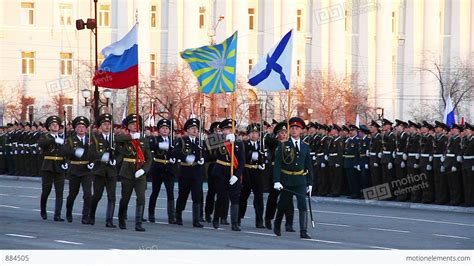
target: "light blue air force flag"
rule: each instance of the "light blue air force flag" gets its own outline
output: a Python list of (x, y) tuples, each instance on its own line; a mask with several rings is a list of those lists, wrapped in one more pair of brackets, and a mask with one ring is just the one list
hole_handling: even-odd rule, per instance
[(260, 60), (251, 70), (249, 74), (249, 84), (261, 90), (272, 91), (287, 90), (290, 88), (291, 76), (292, 48), (292, 29), (281, 39), (279, 43), (268, 52), (265, 58)]

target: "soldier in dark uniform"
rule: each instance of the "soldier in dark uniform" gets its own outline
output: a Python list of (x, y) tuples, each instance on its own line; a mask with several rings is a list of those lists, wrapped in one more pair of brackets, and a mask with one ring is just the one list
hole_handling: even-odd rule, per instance
[(91, 171), (94, 166), (89, 148), (90, 144), (89, 136), (86, 136), (89, 125), (89, 120), (83, 116), (78, 116), (73, 121), (73, 125), (75, 133), (68, 137), (66, 141), (66, 145), (63, 146), (65, 155), (70, 162), (70, 166), (68, 170), (69, 184), (69, 193), (66, 204), (66, 218), (68, 222), (72, 222), (72, 212), (75, 199), (79, 192), (80, 187), (82, 186), (83, 195), (82, 224), (90, 224), (89, 220), (90, 204), (92, 196), (92, 178)]
[[(393, 181), (395, 177), (394, 160), (393, 155), (396, 151), (396, 138), (395, 134), (392, 130), (392, 122), (384, 118), (382, 124), (383, 126), (382, 133), (382, 145), (383, 149), (381, 155), (379, 152), (379, 158), (381, 159), (382, 171), (382, 179), (383, 183), (387, 183), (389, 184)], [(393, 198), (387, 198), (387, 200), (391, 200)]]
[(429, 132), (430, 130), (434, 130), (434, 127), (426, 121), (422, 121), (422, 126), (420, 131), (421, 135), (420, 164), (420, 174), (426, 175), (426, 182), (427, 186), (423, 189), (422, 194), (422, 203), (433, 203), (435, 199), (435, 189), (433, 169), (433, 160), (434, 142), (434, 138)]
[[(407, 145), (408, 136), (409, 134), (408, 123), (397, 119), (396, 121), (396, 125), (395, 129), (397, 133), (396, 136), (396, 148), (394, 164), (395, 164), (395, 180), (397, 184), (401, 184), (402, 181), (407, 175), (406, 161), (408, 157), (406, 153), (405, 153)], [(399, 201), (405, 201), (409, 198), (407, 193), (401, 193), (395, 198)]]
[(461, 204), (464, 198), (463, 193), (462, 186), (461, 165), (462, 159), (461, 140), (460, 133), (463, 129), (463, 127), (457, 124), (453, 124), (450, 131), (451, 137), (449, 138), (443, 164), (445, 172), (447, 176), (449, 192), (450, 198), (449, 205), (457, 206)]
[(206, 195), (205, 208), (205, 218), (206, 222), (211, 223), (212, 221), (212, 215), (214, 210), (214, 206), (216, 194), (215, 181), (214, 177), (212, 174), (213, 169), (215, 165), (215, 152), (218, 152), (218, 148), (215, 147), (216, 142), (218, 142), (221, 135), (219, 127), (220, 122), (214, 122), (210, 124), (209, 134), (206, 140), (207, 151), (210, 153), (209, 160), (205, 163), (208, 164), (207, 169), (207, 178), (208, 190)]
[[(407, 158), (407, 175), (413, 178), (420, 175), (420, 171), (419, 167), (420, 153), (420, 142), (421, 138), (418, 132), (420, 126), (416, 123), (409, 120), (408, 122), (410, 130), (410, 133), (408, 137), (406, 150)], [(410, 192), (410, 201), (418, 203), (421, 202), (422, 191), (419, 189), (414, 189)], [(410, 187), (414, 188), (417, 184), (410, 183)]]
[(245, 157), (245, 167), (242, 179), (242, 186), (239, 205), (239, 220), (244, 218), (247, 207), (247, 202), (251, 192), (253, 192), (254, 197), (253, 204), (255, 211), (255, 218), (256, 228), (265, 228), (263, 221), (264, 202), (263, 200), (264, 180), (262, 174), (265, 169), (265, 153), (263, 152), (263, 148), (260, 136), (260, 124), (256, 123), (253, 123), (247, 126), (247, 133), (249, 137), (249, 140), (244, 141)]
[(114, 137), (111, 132), (112, 118), (111, 114), (106, 113), (100, 115), (97, 121), (97, 126), (99, 127), (99, 131), (92, 139), (90, 150), (94, 159), (94, 166), (92, 174), (93, 178), (93, 193), (90, 211), (90, 224), (95, 225), (95, 215), (98, 204), (103, 195), (104, 187), (107, 191), (106, 227), (111, 228), (117, 228), (113, 223), (113, 218), (116, 200), (116, 190), (117, 178), (116, 159), (114, 147)]
[(7, 134), (6, 132), (7, 128), (2, 126), (1, 128), (0, 126), (0, 173), (1, 175), (6, 174), (7, 170), (6, 155), (6, 145), (5, 147), (6, 142)]
[(287, 141), (279, 145), (275, 153), (274, 184), (274, 188), (278, 190), (282, 190), (278, 204), (278, 208), (274, 223), (274, 232), (277, 236), (281, 236), (281, 224), (284, 212), (285, 212), (289, 202), (293, 200), (293, 194), (297, 199), (297, 206), (299, 211), (300, 233), (300, 237), (306, 239), (311, 239), (307, 232), (308, 215), (306, 201), (306, 194), (310, 194), (312, 190), (313, 170), (309, 146), (300, 139), (301, 130), (305, 127), (304, 121), (298, 117), (294, 117), (289, 120), (291, 138)]
[(320, 180), (319, 187), (317, 188), (320, 196), (327, 196), (330, 192), (331, 185), (330, 178), (331, 180), (328, 164), (329, 156), (329, 150), (330, 144), (333, 138), (328, 134), (331, 129), (330, 126), (323, 125), (322, 135), (316, 152), (317, 160), (319, 167), (318, 177)]
[(447, 177), (445, 171), (443, 164), (444, 160), (444, 155), (446, 150), (447, 144), (448, 139), (446, 135), (450, 128), (445, 124), (439, 121), (435, 121), (435, 132), (433, 158), (433, 167), (435, 187), (435, 204), (442, 205), (448, 203), (449, 199), (449, 194)]
[[(239, 203), (241, 188), (241, 176), (242, 176), (245, 164), (245, 155), (244, 146), (241, 141), (236, 141), (235, 136), (232, 132), (232, 125), (236, 123), (231, 119), (226, 119), (221, 122), (220, 127), (222, 129), (225, 141), (219, 146), (219, 150), (216, 154), (216, 164), (212, 171), (216, 182), (217, 198), (213, 220), (213, 227), (217, 229), (219, 226), (219, 218), (224, 216), (225, 206), (230, 199), (231, 229), (234, 231), (242, 231), (238, 225), (239, 207)], [(234, 157), (232, 159), (232, 146), (234, 147), (233, 152)], [(231, 171), (232, 161), (234, 169)]]
[(182, 162), (181, 163), (181, 167), (178, 174), (179, 190), (176, 206), (176, 224), (183, 226), (182, 213), (185, 208), (190, 191), (193, 203), (192, 209), (193, 227), (203, 228), (203, 226), (200, 222), (200, 212), (203, 195), (202, 184), (204, 171), (203, 167), (205, 160), (205, 151), (199, 136), (200, 121), (195, 118), (187, 119), (183, 129), (187, 132), (187, 136), (183, 137), (177, 141), (176, 145), (172, 153), (172, 157)]
[(360, 179), (360, 189), (365, 189), (369, 187), (370, 185), (369, 160), (368, 154), (369, 155), (370, 138), (367, 136), (370, 135), (370, 130), (364, 125), (360, 125), (360, 134), (359, 157)]
[[(275, 154), (276, 149), (280, 144), (280, 142), (285, 142), (288, 138), (287, 125), (287, 121), (283, 121), (274, 126), (274, 132), (275, 138), (267, 139), (269, 140), (268, 144), (270, 156), (271, 166), (272, 183), (272, 187), (267, 199), (265, 211), (265, 228), (272, 230), (272, 220), (274, 219), (277, 207), (277, 203), (280, 191), (273, 188), (273, 178)], [(291, 200), (284, 214), (285, 216), (285, 232), (296, 232), (293, 228), (294, 206)]]
[(376, 121), (371, 121), (369, 128), (371, 132), (371, 140), (369, 148), (369, 160), (370, 164), (369, 166), (371, 178), (371, 182), (372, 186), (376, 186), (382, 184), (382, 177), (381, 164), (380, 160), (383, 147), (382, 146), (382, 137), (379, 131), (380, 126)]
[(150, 196), (148, 207), (148, 216), (151, 223), (155, 223), (155, 210), (156, 202), (160, 192), (161, 186), (164, 183), (167, 195), (167, 204), (168, 224), (176, 224), (176, 214), (174, 196), (174, 179), (173, 166), (177, 159), (171, 157), (171, 153), (174, 145), (173, 141), (170, 137), (170, 130), (172, 126), (171, 120), (167, 119), (162, 119), (158, 121), (157, 126), (159, 132), (159, 136), (153, 136), (149, 138), (149, 145), (153, 155), (153, 162), (150, 170), (150, 174), (152, 179), (152, 192)]
[(466, 122), (464, 131), (465, 133), (465, 140), (463, 150), (462, 173), (463, 178), (464, 194), (464, 202), (461, 206), (468, 207), (474, 207), (474, 133), (473, 135), (474, 130), (474, 126)]
[(16, 127), (14, 124), (8, 122), (7, 127), (8, 125), (8, 130), (6, 138), (6, 145), (5, 143), (6, 148), (5, 153), (6, 151), (7, 170), (8, 175), (14, 175), (15, 169), (14, 150), (15, 150), (14, 146), (14, 142)]
[(42, 191), (40, 205), (41, 212), (40, 212), (42, 219), (47, 220), (47, 215), (46, 208), (49, 195), (54, 183), (55, 191), (55, 202), (54, 221), (65, 221), (61, 217), (61, 213), (63, 200), (64, 182), (64, 172), (68, 167), (67, 163), (64, 163), (64, 160), (61, 147), (64, 143), (64, 139), (58, 136), (59, 124), (61, 124), (61, 119), (57, 116), (51, 116), (46, 119), (45, 125), (49, 133), (42, 135), (38, 142), (38, 144), (42, 149), (44, 157), (43, 163), (41, 168), (42, 184)]
[(344, 176), (343, 168), (344, 156), (344, 142), (343, 138), (340, 134), (342, 128), (335, 124), (332, 127), (330, 132), (331, 136), (329, 149), (328, 154), (328, 164), (330, 187), (330, 192), (327, 196), (333, 197), (337, 197), (341, 195), (342, 191), (342, 184)]
[(350, 137), (345, 141), (344, 162), (344, 166), (345, 170), (350, 193), (350, 198), (355, 199), (361, 198), (360, 189), (360, 178), (359, 174), (360, 170), (359, 159), (359, 140), (357, 136), (358, 132), (358, 127), (354, 125), (349, 125), (350, 133)]
[(120, 229), (126, 229), (126, 220), (128, 204), (133, 190), (135, 190), (136, 198), (135, 227), (135, 231), (146, 231), (142, 226), (142, 220), (145, 201), (146, 179), (146, 174), (149, 170), (153, 159), (151, 153), (147, 140), (140, 134), (139, 129), (141, 124), (142, 118), (135, 114), (131, 114), (126, 117), (125, 122), (128, 132), (125, 134), (117, 135), (115, 140), (117, 145), (116, 150), (118, 153), (118, 161), (123, 161), (119, 171), (122, 186), (121, 197), (118, 216)]

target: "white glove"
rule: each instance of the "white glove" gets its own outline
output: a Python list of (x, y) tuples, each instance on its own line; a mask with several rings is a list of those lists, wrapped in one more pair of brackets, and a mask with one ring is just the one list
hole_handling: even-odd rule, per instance
[(325, 166), (325, 163), (321, 163), (321, 168), (325, 168), (326, 164)]
[(234, 185), (238, 180), (238, 178), (234, 175), (230, 178), (229, 183), (230, 185)]
[(391, 162), (389, 163), (388, 163), (387, 167), (390, 171), (393, 167), (393, 164)]
[(235, 136), (232, 132), (231, 134), (226, 135), (226, 140), (231, 142), (231, 143), (235, 142)]
[(431, 165), (427, 165), (426, 169), (427, 171), (431, 171), (432, 170), (432, 166)]
[(283, 187), (281, 183), (280, 182), (276, 182), (275, 184), (274, 182), (274, 189), (279, 190), (279, 191), (283, 189)]
[(94, 163), (89, 163), (88, 165), (87, 163), (87, 167), (90, 171), (91, 170), (94, 168)]
[(112, 160), (110, 160), (109, 163), (111, 166), (115, 166), (116, 164), (116, 160), (114, 159)]
[(378, 154), (378, 158), (382, 158), (382, 153), (380, 151)]
[(260, 170), (265, 170), (265, 164), (261, 164), (263, 165), (259, 165), (258, 168)]
[(171, 164), (175, 164), (176, 163), (176, 159), (174, 158), (169, 158), (169, 161)]
[(446, 167), (442, 166), (441, 165), (440, 172), (445, 172), (445, 168)]
[(394, 152), (393, 151), (392, 156), (395, 160), (396, 156), (396, 153)]
[(60, 144), (60, 145), (64, 144), (64, 139), (62, 138), (57, 137), (59, 138), (55, 138), (55, 143)]
[(15, 150), (14, 153), (16, 156), (18, 153), (18, 151)]
[(420, 155), (418, 154), (416, 154), (415, 157), (417, 159), (419, 159)]
[(364, 168), (367, 170), (369, 169), (368, 164), (365, 164)]
[(414, 164), (414, 168), (416, 169), (420, 166), (418, 164)]
[(407, 160), (407, 154), (405, 153), (403, 153), (403, 157), (402, 155), (403, 160)]
[(167, 142), (160, 142), (159, 141), (158, 146), (160, 150), (165, 150), (166, 152), (169, 148), (169, 143)]
[(313, 161), (316, 161), (318, 159), (316, 158), (318, 157), (314, 156), (312, 158)]
[(145, 174), (145, 171), (142, 169), (140, 169), (136, 171), (135, 174), (135, 178), (138, 178)]
[(374, 165), (373, 163), (374, 167), (378, 167), (378, 163), (374, 163)]
[(471, 170), (474, 171), (474, 165), (473, 165)]
[(327, 161), (328, 161), (328, 156), (326, 155), (324, 155), (324, 160)]
[(432, 162), (433, 158), (432, 156), (429, 156), (429, 162)]
[(445, 160), (445, 156), (442, 156), (440, 159), (441, 162), (444, 162)]
[(307, 193), (311, 196), (312, 189), (312, 185), (309, 185), (307, 188), (306, 193)]
[(356, 165), (358, 166), (353, 167), (359, 171), (361, 171), (360, 166), (361, 165)]
[(63, 163), (62, 165), (61, 163), (61, 167), (63, 170), (67, 170), (68, 168), (68, 163)]
[(194, 155), (190, 154), (192, 155), (187, 155), (185, 159), (185, 162), (189, 164), (190, 164), (194, 163), (195, 159), (195, 155)]
[(457, 171), (457, 169), (454, 165), (451, 170), (453, 172)]
[(136, 132), (136, 133), (131, 134), (131, 138), (134, 139), (140, 139), (140, 133)]
[(257, 161), (258, 159), (258, 154), (259, 156), (258, 152), (254, 152), (256, 151), (252, 152), (251, 156), (251, 160), (253, 161)]
[(110, 159), (110, 154), (109, 152), (105, 152), (102, 156), (100, 160), (102, 161), (100, 162), (108, 162)]
[(75, 150), (74, 154), (76, 158), (81, 158), (83, 155), (85, 151), (84, 148), (80, 148), (80, 147), (76, 149)]
[(337, 168), (341, 166), (339, 164), (335, 164), (336, 169)]
[(204, 163), (204, 158), (200, 158), (202, 159), (199, 159), (197, 163), (200, 165), (203, 165)]
[(370, 153), (369, 154), (369, 150), (366, 151), (366, 156), (369, 157)]
[(463, 161), (463, 157), (461, 156), (457, 156), (457, 160), (458, 162), (462, 162)]
[(402, 161), (400, 166), (402, 167), (400, 168), (405, 168), (405, 162)]

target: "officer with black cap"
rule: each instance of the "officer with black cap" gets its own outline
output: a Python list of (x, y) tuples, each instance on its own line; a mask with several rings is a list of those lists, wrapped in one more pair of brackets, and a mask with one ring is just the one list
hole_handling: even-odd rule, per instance
[[(420, 128), (419, 124), (409, 120), (408, 124), (410, 131), (407, 141), (406, 153), (407, 155), (407, 173), (409, 177), (414, 177), (419, 176), (420, 172), (420, 142), (421, 138), (418, 132)], [(421, 202), (422, 191), (419, 189), (413, 189), (410, 194), (410, 201), (418, 203)], [(410, 186), (414, 186), (418, 187), (418, 184), (415, 183), (411, 183)]]
[(49, 133), (42, 135), (37, 143), (42, 150), (44, 156), (41, 168), (42, 184), (42, 191), (40, 203), (40, 214), (43, 220), (47, 220), (47, 210), (46, 212), (47, 201), (53, 185), (54, 183), (55, 191), (55, 202), (54, 221), (65, 221), (61, 217), (61, 213), (63, 201), (64, 181), (64, 171), (68, 168), (68, 164), (63, 162), (64, 160), (62, 146), (64, 143), (64, 139), (58, 136), (59, 126), (61, 123), (61, 119), (57, 116), (51, 116), (46, 119), (45, 126)]
[(204, 164), (206, 156), (202, 141), (199, 135), (199, 130), (201, 125), (199, 120), (195, 118), (191, 118), (186, 121), (184, 128), (187, 135), (178, 140), (171, 156), (181, 162), (181, 166), (178, 175), (178, 196), (176, 204), (176, 224), (183, 225), (182, 212), (184, 211), (188, 197), (191, 192), (192, 201), (193, 201), (192, 211), (193, 227), (202, 228), (203, 226), (200, 222), (200, 212), (203, 199), (203, 190), (202, 186), (204, 170)]
[(453, 123), (451, 127), (450, 134), (451, 135), (448, 141), (447, 148), (445, 155), (445, 159), (443, 163), (444, 168), (447, 178), (450, 198), (449, 205), (458, 206), (463, 202), (462, 180), (461, 173), (462, 153), (460, 131), (462, 133), (463, 127), (457, 124)]
[[(205, 208), (204, 213), (205, 211), (205, 221), (211, 224), (212, 220), (212, 215), (214, 211), (214, 207), (216, 194), (215, 180), (212, 174), (213, 169), (216, 163), (214, 158), (215, 156), (215, 152), (218, 152), (218, 148), (215, 144), (219, 142), (219, 137), (222, 136), (219, 126), (220, 122), (216, 121), (216, 122), (211, 123), (209, 130), (209, 134), (206, 140), (206, 147), (209, 154), (210, 155), (207, 162), (206, 161), (207, 167), (207, 178), (208, 190), (206, 195)], [(227, 217), (227, 210), (226, 215)]]
[(377, 122), (372, 120), (369, 126), (371, 133), (371, 140), (369, 148), (369, 160), (370, 164), (369, 166), (371, 177), (371, 182), (372, 186), (376, 186), (382, 184), (382, 177), (381, 164), (380, 160), (383, 147), (382, 146), (382, 137), (380, 133), (380, 126)]
[(461, 206), (468, 207), (474, 207), (474, 125), (466, 122), (464, 131), (465, 133), (465, 140), (463, 150), (462, 174), (463, 178), (464, 194), (464, 202)]
[[(382, 121), (382, 147), (383, 149), (381, 153), (379, 153), (379, 158), (381, 159), (382, 173), (382, 179), (383, 183), (391, 183), (395, 178), (394, 159), (393, 155), (396, 151), (396, 134), (393, 132), (392, 127), (393, 123), (385, 118)], [(387, 198), (387, 200), (392, 200), (392, 198)]]
[(344, 174), (343, 165), (344, 143), (343, 137), (340, 134), (342, 128), (337, 125), (338, 124), (333, 124), (329, 133), (330, 135), (330, 141), (328, 151), (328, 162), (329, 182), (330, 188), (328, 196), (331, 197), (337, 197), (342, 194), (342, 189)]
[(357, 199), (361, 197), (360, 188), (361, 190), (360, 182), (360, 178), (359, 174), (361, 170), (359, 162), (359, 145), (358, 132), (359, 128), (354, 125), (349, 125), (350, 133), (350, 137), (346, 140), (345, 144), (344, 159), (344, 166), (346, 173), (347, 181), (349, 189), (350, 194), (350, 198)]
[(279, 145), (275, 152), (274, 183), (274, 188), (281, 191), (277, 212), (274, 223), (274, 232), (277, 236), (281, 236), (281, 224), (284, 212), (285, 212), (290, 201), (296, 196), (297, 200), (297, 206), (299, 211), (300, 233), (300, 238), (307, 239), (311, 238), (307, 232), (308, 215), (306, 201), (306, 193), (310, 197), (312, 191), (313, 169), (309, 146), (300, 139), (302, 130), (305, 126), (304, 121), (298, 117), (294, 117), (289, 120), (290, 132), (290, 139)]
[(370, 132), (369, 128), (365, 125), (360, 125), (359, 129), (360, 129), (359, 157), (360, 175), (360, 187), (361, 189), (365, 189), (369, 187), (370, 185), (369, 158), (368, 155), (369, 155), (370, 137), (369, 139)]
[(445, 161), (444, 155), (446, 151), (447, 143), (448, 141), (447, 132), (449, 132), (449, 127), (445, 124), (439, 121), (435, 121), (435, 136), (434, 140), (433, 161), (434, 178), (435, 188), (435, 204), (443, 205), (449, 202), (449, 193), (447, 177), (445, 171), (446, 170), (443, 165), (444, 159)]
[(125, 134), (117, 135), (115, 140), (117, 144), (118, 157), (122, 160), (122, 164), (118, 173), (121, 179), (122, 188), (121, 193), (121, 197), (118, 216), (120, 229), (126, 229), (126, 220), (128, 205), (133, 190), (135, 190), (136, 197), (135, 228), (136, 231), (146, 231), (142, 226), (142, 220), (145, 202), (146, 178), (146, 174), (149, 170), (153, 159), (151, 153), (148, 143), (144, 136), (139, 132), (142, 119), (141, 115), (131, 114), (126, 117), (124, 122), (127, 128)]
[(425, 181), (427, 185), (423, 187), (422, 194), (422, 203), (430, 203), (434, 202), (434, 196), (435, 198), (434, 190), (435, 186), (434, 181), (433, 167), (432, 163), (433, 159), (434, 137), (428, 131), (435, 129), (432, 125), (426, 121), (422, 121), (420, 132), (421, 139), (420, 142), (420, 173), (427, 177)]
[(151, 166), (150, 173), (152, 180), (152, 192), (149, 199), (148, 210), (148, 216), (151, 223), (155, 223), (155, 212), (156, 202), (160, 192), (162, 183), (164, 184), (167, 195), (167, 204), (168, 224), (175, 224), (176, 222), (175, 213), (176, 215), (174, 196), (174, 179), (173, 166), (177, 160), (171, 156), (174, 145), (173, 141), (170, 137), (170, 131), (172, 127), (172, 123), (170, 119), (163, 118), (158, 121), (157, 126), (159, 134), (158, 136), (151, 136), (149, 139), (149, 145), (153, 155), (153, 162)]
[(94, 165), (90, 150), (90, 141), (89, 136), (86, 135), (89, 125), (89, 120), (83, 116), (78, 116), (73, 121), (73, 126), (75, 133), (69, 136), (66, 141), (66, 145), (63, 146), (65, 154), (70, 164), (68, 171), (69, 183), (69, 193), (66, 204), (66, 218), (69, 223), (73, 221), (72, 213), (74, 202), (79, 192), (80, 187), (82, 186), (83, 195), (82, 224), (89, 224), (90, 222), (89, 218), (90, 206), (92, 195), (92, 171)]
[[(406, 153), (407, 143), (410, 129), (408, 127), (408, 123), (401, 120), (397, 119), (395, 120), (396, 124), (395, 126), (396, 136), (396, 148), (394, 161), (395, 169), (395, 181), (399, 183), (403, 181), (406, 177), (407, 172), (406, 161), (408, 157)], [(406, 201), (409, 195), (406, 193), (402, 193), (395, 198), (399, 201)]]
[[(245, 166), (245, 155), (244, 146), (241, 141), (237, 141), (231, 128), (235, 128), (235, 121), (231, 119), (226, 119), (221, 122), (220, 127), (223, 133), (222, 141), (219, 146), (219, 150), (216, 154), (216, 164), (212, 171), (216, 182), (217, 200), (215, 206), (214, 216), (212, 221), (213, 227), (217, 229), (219, 226), (219, 218), (225, 216), (227, 201), (230, 200), (231, 228), (234, 231), (242, 231), (238, 225), (239, 211), (239, 203), (241, 188), (241, 184), (240, 180)], [(234, 169), (230, 170), (233, 164)]]
[(105, 113), (99, 116), (97, 123), (99, 130), (91, 140), (91, 145), (90, 150), (94, 159), (93, 178), (93, 194), (91, 203), (90, 218), (90, 224), (95, 225), (95, 215), (98, 204), (103, 195), (104, 187), (107, 191), (106, 227), (111, 228), (117, 228), (113, 223), (113, 218), (116, 200), (116, 192), (117, 176), (116, 159), (114, 137), (112, 134), (111, 129), (113, 123), (111, 114)]
[(265, 162), (266, 158), (265, 153), (262, 149), (263, 148), (260, 136), (260, 124), (256, 123), (251, 123), (247, 128), (247, 135), (249, 136), (249, 140), (244, 141), (245, 157), (245, 167), (242, 179), (242, 188), (240, 196), (239, 211), (239, 225), (240, 223), (240, 219), (244, 218), (247, 207), (247, 202), (251, 192), (253, 192), (254, 198), (253, 203), (255, 211), (255, 218), (256, 228), (265, 228), (263, 221), (264, 201), (263, 202), (264, 182), (262, 174), (263, 170), (265, 170)]

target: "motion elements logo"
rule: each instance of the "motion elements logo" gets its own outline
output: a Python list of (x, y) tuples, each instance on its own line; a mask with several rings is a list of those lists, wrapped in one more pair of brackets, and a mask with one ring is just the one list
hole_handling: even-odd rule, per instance
[(417, 175), (408, 175), (404, 178), (385, 183), (375, 186), (367, 188), (362, 190), (365, 201), (382, 200), (398, 196), (409, 193), (414, 192), (425, 189), (429, 187), (427, 180), (428, 178), (426, 174), (422, 173)]

